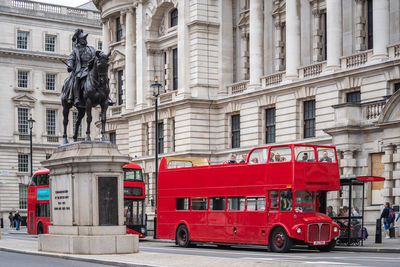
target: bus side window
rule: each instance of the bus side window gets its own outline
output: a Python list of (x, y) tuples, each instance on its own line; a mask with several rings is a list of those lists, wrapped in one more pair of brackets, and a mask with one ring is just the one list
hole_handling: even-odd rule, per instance
[(291, 161), (291, 151), (290, 147), (286, 146), (281, 146), (283, 147), (274, 147), (270, 149), (270, 155), (269, 162), (273, 163), (274, 162), (284, 162)]
[(265, 209), (265, 197), (248, 197), (246, 203), (247, 201), (247, 210), (250, 211), (264, 211)]
[(31, 186), (36, 186), (37, 184), (37, 176), (35, 175), (31, 178), (30, 185)]
[(207, 198), (194, 198), (196, 199), (192, 199), (192, 210), (207, 210)]
[(190, 210), (189, 199), (190, 198), (177, 198), (176, 201), (176, 210)]
[(212, 210), (216, 210), (221, 211), (225, 210), (225, 198), (223, 197), (213, 197), (209, 199), (210, 203), (209, 205), (210, 205), (209, 209)]
[(292, 199), (292, 191), (290, 190), (282, 190), (280, 193), (280, 210), (283, 211), (291, 211), (292, 209), (293, 200)]
[(228, 210), (231, 211), (244, 211), (245, 209), (245, 198), (243, 197), (228, 197)]
[(278, 210), (278, 208), (279, 196), (278, 191), (270, 191), (270, 209), (273, 210)]

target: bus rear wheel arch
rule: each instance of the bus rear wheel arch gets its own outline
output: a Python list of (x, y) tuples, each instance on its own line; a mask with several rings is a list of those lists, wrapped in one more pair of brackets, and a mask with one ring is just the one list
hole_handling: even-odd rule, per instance
[(37, 226), (37, 232), (38, 236), (39, 234), (43, 234), (44, 232), (44, 230), (43, 225), (40, 221)]
[(189, 236), (189, 232), (186, 226), (187, 225), (182, 224), (178, 226), (176, 233), (176, 243), (181, 247), (185, 247), (185, 248), (189, 246), (190, 244)]
[(283, 253), (289, 252), (292, 247), (293, 243), (293, 240), (289, 237), (283, 227), (277, 227), (272, 230), (270, 235), (269, 238), (269, 247), (270, 251), (274, 252)]

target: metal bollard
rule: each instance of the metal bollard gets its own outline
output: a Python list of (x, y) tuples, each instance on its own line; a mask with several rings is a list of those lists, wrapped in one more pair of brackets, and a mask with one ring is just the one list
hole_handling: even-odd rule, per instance
[(0, 220), (1, 229), (2, 228), (4, 228), (4, 222), (2, 217)]
[(381, 219), (377, 219), (376, 222), (376, 230), (375, 239), (375, 243), (382, 243), (382, 226)]

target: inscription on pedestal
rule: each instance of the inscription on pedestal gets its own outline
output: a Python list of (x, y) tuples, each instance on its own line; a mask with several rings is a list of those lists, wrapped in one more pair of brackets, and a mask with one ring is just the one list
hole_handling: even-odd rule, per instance
[(98, 177), (98, 185), (99, 207), (99, 226), (105, 226), (118, 225), (118, 181), (117, 177)]
[(53, 209), (56, 210), (70, 210), (69, 201), (68, 202), (69, 197), (68, 190), (57, 190), (59, 191), (55, 191), (55, 202), (53, 205)]

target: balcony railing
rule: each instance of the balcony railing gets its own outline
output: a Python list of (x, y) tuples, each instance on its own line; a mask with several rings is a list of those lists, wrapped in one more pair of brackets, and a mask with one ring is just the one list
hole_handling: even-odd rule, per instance
[(358, 67), (366, 64), (368, 60), (372, 55), (373, 51), (371, 50), (364, 52), (341, 58), (341, 63), (342, 69), (352, 68), (354, 67)]
[(400, 43), (398, 44), (396, 44), (388, 46), (388, 51), (390, 59), (391, 58), (396, 58), (400, 57)]
[(231, 95), (238, 94), (243, 92), (247, 90), (249, 82), (248, 80), (243, 80), (245, 81), (236, 82), (238, 83), (231, 84), (227, 86), (228, 90), (228, 94)]
[(100, 13), (98, 12), (84, 9), (68, 7), (50, 4), (44, 3), (35, 2), (27, 0), (11, 0), (10, 3), (12, 8), (25, 9), (42, 12), (49, 13), (65, 15), (75, 17), (80, 17), (89, 19), (100, 20)]
[(299, 69), (299, 77), (302, 78), (309, 78), (319, 76), (326, 66), (326, 62), (320, 62), (307, 66), (303, 67)]
[(276, 73), (266, 76), (261, 79), (262, 83), (262, 87), (265, 88), (270, 87), (275, 85), (279, 85), (283, 80), (285, 76), (285, 72), (279, 72), (277, 73)]
[(59, 137), (57, 136), (47, 136), (47, 142), (52, 143), (58, 143), (59, 141)]
[(122, 112), (122, 106), (114, 106), (116, 107), (111, 107), (110, 110), (110, 115), (112, 116), (116, 116), (121, 114)]
[(370, 103), (363, 104), (363, 112), (366, 120), (375, 120), (379, 118), (380, 114), (386, 103), (386, 101), (382, 100), (383, 101), (378, 101)]

